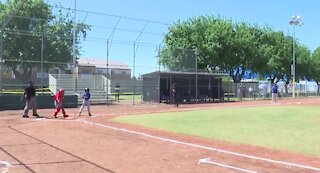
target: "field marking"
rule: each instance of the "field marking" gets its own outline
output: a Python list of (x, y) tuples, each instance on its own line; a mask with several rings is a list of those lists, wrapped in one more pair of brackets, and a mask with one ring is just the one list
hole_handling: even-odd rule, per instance
[(198, 164), (204, 163), (211, 164), (226, 168), (232, 169), (243, 172), (250, 173), (259, 173), (257, 172), (241, 168), (228, 165), (212, 161), (211, 158), (205, 158), (203, 159), (199, 159)]
[[(10, 166), (11, 168), (11, 164), (9, 162), (3, 161), (0, 160), (0, 173), (8, 173), (9, 171)], [(2, 171), (1, 169), (2, 167)]]
[(34, 121), (41, 121), (39, 122), (44, 121), (59, 122), (69, 122), (77, 120), (76, 118), (70, 118), (72, 119), (68, 118), (38, 118), (33, 120)]
[[(11, 126), (8, 127), (18, 133), (33, 139), (40, 142), (41, 143), (57, 150), (63, 152), (63, 153), (73, 157), (79, 159), (79, 161), (82, 161), (88, 163), (92, 165), (108, 172), (114, 173), (113, 171), (109, 170), (109, 169), (99, 165), (97, 163), (93, 162), (90, 161), (81, 157), (71, 153), (68, 151), (62, 149), (58, 147), (48, 143), (38, 138), (23, 132), (18, 130)], [(37, 173), (29, 167), (33, 163), (29, 164), (26, 164), (16, 158), (16, 157), (9, 153), (0, 146), (0, 149), (7, 154), (13, 158), (17, 161), (18, 161), (20, 165), (22, 165), (27, 168), (30, 172), (35, 173)], [(74, 120), (73, 122), (75, 122)], [(36, 164), (35, 162), (34, 164)], [(39, 164), (38, 162), (37, 164)], [(45, 162), (44, 164), (46, 164)]]
[(101, 117), (101, 115), (92, 115), (91, 118)]
[(305, 165), (292, 163), (278, 160), (269, 159), (250, 155), (243, 154), (235, 152), (219, 149), (192, 143), (184, 142), (167, 138), (163, 138), (161, 137), (148, 134), (141, 132), (130, 130), (123, 128), (119, 128), (107, 125), (92, 122), (84, 120), (75, 120), (83, 123), (91, 125), (110, 129), (118, 131), (125, 132), (132, 134), (138, 135), (151, 138), (156, 139), (167, 142), (189, 146), (202, 149), (218, 152), (222, 153), (241, 157), (246, 158), (263, 161), (271, 163), (289, 166), (305, 169), (317, 171), (320, 171), (320, 168)]
[(156, 105), (133, 105), (133, 107), (139, 108), (142, 107), (140, 108), (149, 107), (159, 107)]
[[(95, 115), (91, 116), (87, 116), (89, 117), (83, 116), (71, 116), (66, 118), (60, 117), (56, 118), (52, 117), (47, 117), (32, 119), (32, 121), (41, 122), (73, 122), (81, 120), (85, 120), (87, 118), (94, 118), (101, 117), (101, 115)], [(8, 126), (3, 126), (6, 127)]]

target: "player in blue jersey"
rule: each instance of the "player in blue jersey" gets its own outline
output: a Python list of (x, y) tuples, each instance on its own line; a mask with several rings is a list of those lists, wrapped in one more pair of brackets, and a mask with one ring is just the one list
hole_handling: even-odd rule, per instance
[(91, 116), (90, 107), (90, 98), (91, 96), (89, 88), (85, 88), (85, 91), (82, 97), (83, 99), (82, 105), (79, 112), (79, 116), (80, 116), (84, 106), (86, 105), (87, 107), (87, 111), (88, 109), (89, 116)]

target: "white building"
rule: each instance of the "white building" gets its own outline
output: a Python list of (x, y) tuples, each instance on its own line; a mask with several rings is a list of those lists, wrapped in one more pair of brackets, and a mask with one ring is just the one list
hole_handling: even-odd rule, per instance
[(119, 61), (110, 61), (109, 59), (109, 65), (107, 65), (107, 61), (105, 60), (96, 59), (92, 58), (81, 58), (79, 59), (78, 60), (78, 73), (81, 74), (97, 74), (104, 75), (110, 78), (111, 79), (130, 79), (131, 77), (131, 69), (125, 64)]

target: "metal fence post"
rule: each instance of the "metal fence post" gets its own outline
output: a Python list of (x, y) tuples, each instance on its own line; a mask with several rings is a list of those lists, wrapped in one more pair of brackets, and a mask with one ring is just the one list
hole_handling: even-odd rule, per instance
[(161, 71), (160, 67), (161, 69), (161, 64), (160, 60), (161, 56), (161, 44), (159, 45), (158, 54), (158, 103), (160, 103), (161, 99)]
[(135, 66), (136, 52), (136, 43), (134, 43), (133, 48), (134, 52), (133, 53), (133, 79), (132, 77), (133, 81), (133, 105), (135, 105), (135, 88), (136, 90), (135, 85), (135, 79), (136, 81), (135, 76)]
[(230, 101), (230, 84), (231, 84), (229, 79), (228, 82), (228, 101)]
[(77, 77), (78, 77), (76, 73), (78, 73), (76, 69), (76, 36), (77, 38), (76, 31), (76, 13), (77, 5), (76, 0), (74, 2), (74, 11), (73, 28), (73, 48), (72, 46), (73, 52), (73, 65), (74, 87), (74, 91), (76, 95), (77, 92)]
[(41, 40), (41, 79), (40, 77), (41, 81), (41, 89), (42, 87), (41, 93), (43, 96), (43, 87), (44, 89), (43, 84), (43, 75), (44, 71), (43, 67), (44, 63), (43, 65), (44, 61), (44, 33), (42, 33)]
[(0, 94), (2, 94), (3, 90), (3, 58), (4, 60), (3, 55), (3, 33), (0, 29)]
[(195, 61), (195, 66), (196, 70), (195, 68), (196, 72), (195, 70), (196, 74), (196, 99), (198, 102), (198, 69), (197, 58), (197, 54), (195, 51), (195, 59), (196, 63)]
[(108, 98), (106, 98), (107, 102), (106, 105), (109, 105), (109, 77), (110, 79), (109, 75), (111, 73), (111, 69), (109, 74), (109, 40), (107, 42), (107, 78), (106, 83), (107, 87), (106, 85), (107, 91), (106, 97)]

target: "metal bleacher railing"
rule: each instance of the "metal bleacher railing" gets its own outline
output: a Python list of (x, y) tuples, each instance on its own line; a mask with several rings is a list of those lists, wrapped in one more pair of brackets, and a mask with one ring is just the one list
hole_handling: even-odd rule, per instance
[[(97, 104), (101, 104), (106, 103), (112, 101), (112, 99), (107, 97), (110, 95), (110, 80), (105, 77), (106, 76), (100, 75), (93, 75), (79, 74), (75, 76), (76, 75), (70, 74), (49, 74), (49, 88), (52, 93), (55, 94), (58, 89), (62, 88), (65, 90), (65, 94), (68, 95), (78, 95), (78, 99), (79, 103), (80, 103), (82, 99), (81, 96), (83, 93), (85, 88), (90, 88), (91, 98), (92, 103)], [(77, 80), (74, 79), (76, 78)]]

